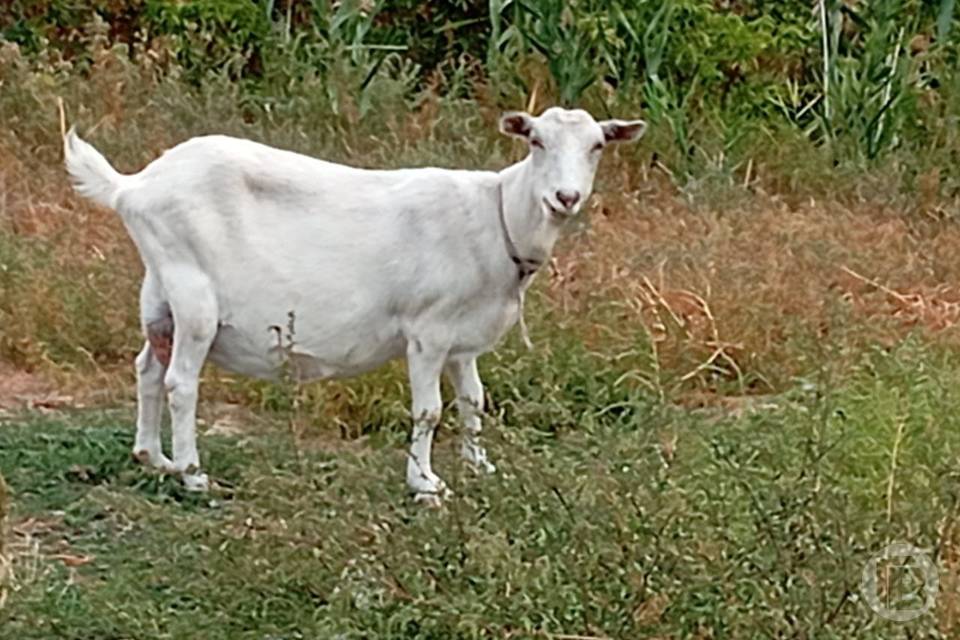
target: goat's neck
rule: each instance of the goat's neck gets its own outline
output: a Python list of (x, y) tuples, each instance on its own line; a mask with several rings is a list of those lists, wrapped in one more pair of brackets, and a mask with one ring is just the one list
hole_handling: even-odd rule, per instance
[(532, 168), (529, 157), (504, 169), (499, 174), (501, 183), (504, 220), (511, 239), (517, 250), (519, 257), (544, 263), (548, 261), (559, 235), (560, 226), (545, 215), (539, 195), (534, 193), (532, 180), (530, 174)]

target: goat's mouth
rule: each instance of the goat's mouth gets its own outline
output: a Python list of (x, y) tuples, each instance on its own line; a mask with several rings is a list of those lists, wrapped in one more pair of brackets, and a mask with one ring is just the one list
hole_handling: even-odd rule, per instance
[(565, 220), (575, 215), (576, 211), (571, 208), (560, 207), (553, 204), (547, 197), (543, 197), (542, 200), (546, 212), (558, 219)]

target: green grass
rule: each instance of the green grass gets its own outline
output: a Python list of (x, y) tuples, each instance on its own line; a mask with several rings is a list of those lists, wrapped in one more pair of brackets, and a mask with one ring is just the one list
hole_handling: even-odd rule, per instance
[[(793, 391), (737, 415), (664, 406), (638, 396), (628, 413), (613, 408), (578, 427), (556, 430), (526, 419), (537, 411), (518, 396), (492, 412), (511, 418), (489, 428), (488, 443), (501, 471), (495, 477), (475, 478), (457, 464), (449, 432), (439, 439), (436, 466), (457, 494), (441, 511), (415, 507), (403, 493), (403, 425), (383, 429), (357, 442), (332, 442), (322, 428), (307, 424), (297, 449), (285, 424), (273, 424), (240, 436), (206, 436), (200, 439), (205, 466), (220, 486), (208, 496), (185, 494), (174, 480), (144, 472), (129, 459), (132, 415), (129, 410), (24, 416), (0, 425), (0, 467), (13, 496), (8, 548), (14, 571), (0, 617), (3, 638), (533, 638), (575, 634), (594, 637), (797, 638), (889, 638), (950, 637), (936, 617), (953, 594), (941, 591), (937, 609), (907, 624), (886, 623), (864, 605), (858, 591), (864, 562), (892, 540), (904, 540), (928, 551), (944, 572), (956, 510), (960, 427), (960, 359), (910, 340), (893, 350), (868, 353), (847, 380), (800, 381)], [(69, 568), (56, 555), (91, 556), (89, 563)], [(567, 382), (583, 385), (572, 370)], [(559, 364), (545, 355), (544, 369)]]

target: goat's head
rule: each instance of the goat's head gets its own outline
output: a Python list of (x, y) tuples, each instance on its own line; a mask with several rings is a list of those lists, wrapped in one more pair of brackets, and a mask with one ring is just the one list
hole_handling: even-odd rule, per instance
[(523, 112), (509, 112), (501, 117), (500, 132), (526, 140), (530, 147), (530, 160), (532, 164), (532, 191), (542, 206), (545, 215), (559, 221), (577, 213), (591, 193), (597, 167), (603, 148), (610, 143), (635, 141), (645, 133), (646, 123), (641, 120), (607, 120), (598, 122), (584, 110), (570, 110), (554, 107), (535, 117)]

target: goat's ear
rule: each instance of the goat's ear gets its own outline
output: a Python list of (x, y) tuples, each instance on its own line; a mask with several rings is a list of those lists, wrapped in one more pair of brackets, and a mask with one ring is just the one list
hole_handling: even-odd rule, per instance
[(499, 127), (502, 134), (528, 139), (532, 131), (533, 125), (533, 117), (524, 112), (514, 112), (506, 112), (500, 119)]
[(646, 122), (642, 120), (607, 120), (599, 123), (603, 131), (604, 135), (605, 141), (609, 143), (630, 142), (634, 141), (642, 137), (646, 130), (647, 126)]

